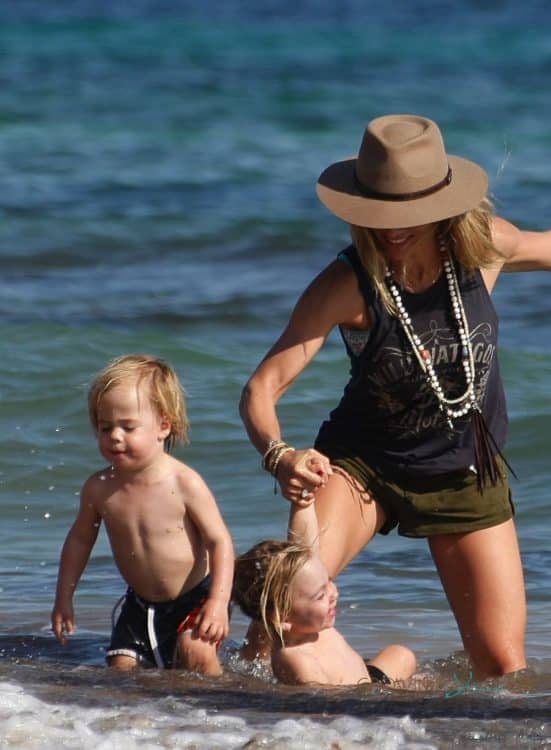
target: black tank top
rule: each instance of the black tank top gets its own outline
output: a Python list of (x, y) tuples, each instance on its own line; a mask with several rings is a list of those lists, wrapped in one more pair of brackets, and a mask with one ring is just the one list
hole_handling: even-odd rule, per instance
[[(351, 376), (339, 405), (322, 425), (316, 443), (319, 448), (335, 446), (363, 459), (370, 465), (402, 474), (421, 476), (434, 475), (467, 468), (474, 464), (473, 436), (469, 415), (454, 420), (454, 427), (451, 431), (398, 319), (386, 311), (361, 263), (355, 248), (350, 246), (338, 256), (353, 268), (369, 314), (370, 328), (366, 331), (341, 327), (341, 332), (351, 363)], [(497, 354), (498, 320), (494, 307), (479, 271), (468, 272), (455, 260), (455, 265), (465, 312), (468, 320), (476, 370), (475, 391), (485, 419), (498, 447), (502, 450), (507, 434), (506, 407)], [(456, 323), (453, 317), (445, 274), (441, 274), (436, 283), (424, 292), (414, 294), (401, 290), (402, 300), (412, 320), (414, 330), (429, 351), (445, 395), (452, 398), (462, 394), (466, 387)]]

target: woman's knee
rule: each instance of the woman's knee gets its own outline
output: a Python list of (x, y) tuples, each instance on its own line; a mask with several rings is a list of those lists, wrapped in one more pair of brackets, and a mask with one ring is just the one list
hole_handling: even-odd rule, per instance
[(446, 535), (430, 538), (431, 550), (449, 601), (455, 614), (465, 647), (470, 657), (477, 676), (498, 676), (517, 671), (525, 667), (524, 643), (526, 619), (526, 603), (522, 567), (514, 525), (510, 520), (497, 526), (464, 534)]
[(469, 655), (477, 678), (498, 677), (519, 671), (526, 667), (524, 644), (524, 631), (514, 634), (510, 632), (504, 633), (494, 633), (490, 639), (485, 634), (481, 636), (475, 633), (471, 635), (466, 634), (463, 639), (465, 647)]

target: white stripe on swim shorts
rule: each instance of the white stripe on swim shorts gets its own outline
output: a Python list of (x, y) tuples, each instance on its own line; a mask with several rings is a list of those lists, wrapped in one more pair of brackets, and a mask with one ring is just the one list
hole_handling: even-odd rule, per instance
[(155, 630), (154, 621), (155, 610), (153, 606), (147, 606), (147, 631), (150, 644), (157, 667), (162, 668), (165, 666), (161, 655), (159, 649), (158, 643)]

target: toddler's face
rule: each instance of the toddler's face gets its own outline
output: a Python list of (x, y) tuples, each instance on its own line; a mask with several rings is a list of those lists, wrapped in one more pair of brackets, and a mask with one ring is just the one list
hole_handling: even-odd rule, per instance
[(160, 416), (153, 406), (149, 397), (149, 390), (146, 383), (127, 382), (114, 386), (102, 398), (98, 407), (98, 426), (97, 431), (99, 447), (103, 456), (113, 467), (134, 471), (145, 467), (164, 450), (164, 442), (170, 431), (170, 424)]
[(328, 573), (321, 559), (313, 556), (296, 574), (291, 584), (291, 592), (292, 605), (288, 620), (292, 626), (293, 632), (315, 633), (333, 626), (336, 618), (336, 606), (338, 598), (337, 587), (329, 577)]

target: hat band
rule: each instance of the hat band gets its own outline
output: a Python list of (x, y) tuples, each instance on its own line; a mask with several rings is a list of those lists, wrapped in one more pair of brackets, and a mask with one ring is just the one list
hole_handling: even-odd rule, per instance
[(395, 194), (376, 191), (366, 187), (362, 184), (357, 175), (356, 170), (354, 170), (354, 177), (358, 190), (367, 197), (387, 201), (404, 201), (413, 200), (427, 196), (437, 192), (450, 184), (452, 179), (452, 171), (450, 166), (445, 178), (439, 182), (425, 189), (413, 192)]

